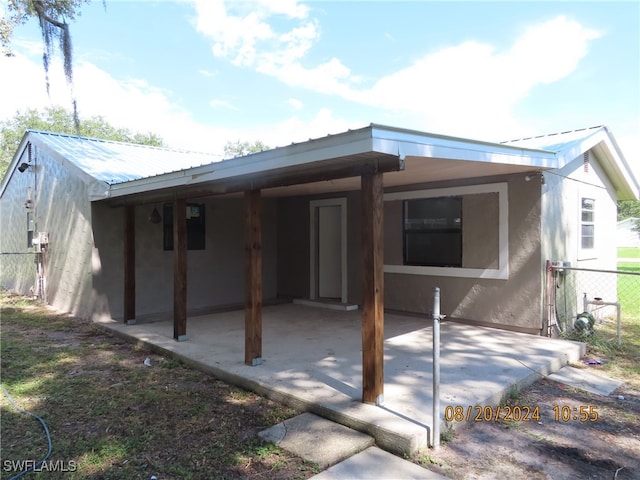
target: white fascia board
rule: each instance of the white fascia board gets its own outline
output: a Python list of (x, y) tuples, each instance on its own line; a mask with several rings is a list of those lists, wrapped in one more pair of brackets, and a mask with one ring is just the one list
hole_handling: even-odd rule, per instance
[(610, 135), (606, 135), (601, 144), (606, 153), (602, 161), (605, 170), (612, 173), (611, 179), (615, 189), (627, 197), (622, 199), (640, 199), (640, 187), (639, 180), (635, 178), (633, 173), (615, 142)]
[(546, 169), (557, 168), (557, 159), (554, 153), (542, 150), (526, 149), (500, 144), (496, 144), (465, 139), (428, 134), (375, 127), (373, 131), (373, 146), (376, 151), (400, 156), (400, 158), (415, 157), (436, 158), (471, 161), (487, 163), (496, 163), (527, 166), (534, 168)]
[(213, 181), (226, 180), (237, 177), (287, 168), (294, 168), (299, 167), (302, 171), (306, 166), (328, 160), (372, 151), (371, 137), (362, 130), (348, 133), (346, 137), (342, 135), (289, 146), (223, 161), (212, 164), (142, 179), (111, 185), (109, 197), (112, 198), (166, 188), (190, 185)]

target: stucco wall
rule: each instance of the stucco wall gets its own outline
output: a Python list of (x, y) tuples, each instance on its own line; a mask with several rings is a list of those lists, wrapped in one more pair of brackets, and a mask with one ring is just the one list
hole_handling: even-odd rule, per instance
[[(421, 314), (431, 313), (433, 287), (440, 286), (442, 294), (442, 312), (450, 317), (516, 328), (536, 332), (542, 327), (542, 281), (543, 277), (540, 240), (540, 182), (526, 181), (524, 175), (478, 179), (474, 181), (424, 184), (392, 190), (392, 192), (442, 188), (498, 182), (508, 183), (509, 253), (509, 278), (505, 280), (385, 273), (385, 308)], [(280, 242), (278, 264), (278, 292), (286, 296), (309, 298), (309, 202), (326, 196), (281, 198), (278, 202), (279, 213), (278, 236)], [(469, 195), (464, 201), (467, 221), (463, 240), (466, 246), (465, 266), (472, 268), (496, 268), (498, 249), (498, 217), (495, 210), (498, 202), (496, 194)], [(360, 197), (357, 191), (331, 195), (331, 197), (347, 197), (348, 219), (348, 300), (360, 304), (361, 241), (360, 236)], [(402, 201), (385, 201), (384, 212), (384, 245), (385, 264), (402, 264)]]
[[(191, 312), (244, 302), (244, 204), (242, 198), (209, 198), (188, 201), (205, 204), (205, 250), (187, 250), (187, 307)], [(162, 204), (140, 205), (135, 208), (136, 234), (136, 316), (171, 313), (173, 306), (173, 251), (163, 251), (163, 224), (153, 224), (147, 220), (154, 207), (162, 214)], [(94, 292), (97, 317), (121, 318), (123, 314), (123, 237), (124, 207), (114, 208), (98, 203), (94, 205), (94, 231), (99, 259), (95, 262), (100, 265), (94, 272)], [(263, 199), (263, 291), (265, 300), (276, 298), (276, 235), (277, 213), (274, 200)]]
[[(385, 308), (416, 313), (429, 314), (432, 310), (434, 286), (441, 288), (441, 312), (451, 318), (466, 320), (534, 332), (542, 327), (542, 274), (541, 267), (539, 182), (527, 182), (524, 175), (513, 175), (506, 177), (487, 178), (463, 183), (450, 183), (412, 186), (412, 190), (486, 184), (496, 182), (506, 182), (508, 195), (508, 221), (509, 275), (507, 279), (466, 278), (447, 276), (435, 276), (389, 273), (385, 274)], [(463, 242), (469, 252), (463, 255), (463, 267), (496, 268), (497, 212), (488, 210), (497, 206), (497, 199), (494, 194), (464, 196), (463, 204)], [(395, 217), (385, 219), (385, 231), (396, 222), (396, 229), (401, 226)], [(401, 253), (387, 251), (390, 258), (401, 258)], [(400, 245), (391, 248), (401, 249)]]
[[(90, 313), (91, 283), (91, 261), (93, 245), (91, 226), (91, 214), (87, 185), (72, 167), (51, 157), (45, 152), (32, 146), (32, 166), (24, 172), (14, 172), (2, 197), (2, 251), (25, 252), (32, 250), (27, 248), (27, 226), (25, 202), (30, 186), (36, 232), (49, 232), (49, 243), (45, 256), (46, 300), (54, 307), (81, 317), (88, 317)], [(35, 253), (31, 255), (2, 255), (2, 284), (26, 295), (36, 281)]]
[[(592, 268), (615, 269), (617, 256), (616, 245), (617, 215), (617, 200), (610, 194), (613, 190), (606, 176), (600, 167), (596, 156), (592, 152), (589, 167), (585, 170), (582, 155), (569, 163), (562, 169), (552, 171), (545, 174), (545, 185), (543, 189), (543, 210), (545, 221), (543, 225), (543, 255), (546, 259), (570, 261), (573, 266)], [(581, 251), (580, 244), (581, 200), (583, 197), (595, 199), (595, 248), (589, 252)]]
[(310, 298), (310, 201), (331, 198), (346, 198), (347, 202), (347, 302), (356, 304), (360, 304), (361, 281), (360, 283), (361, 258), (359, 254), (361, 243), (360, 232), (361, 218), (361, 204), (359, 190), (328, 195), (291, 197), (278, 199), (278, 254), (277, 258), (278, 264), (278, 296), (285, 298)]
[[(16, 172), (8, 172), (11, 178), (0, 200), (0, 282), (3, 287), (26, 295), (36, 290), (37, 275), (34, 249), (27, 245), (27, 210), (24, 205), (28, 195), (29, 188), (33, 191), (35, 184), (34, 175), (32, 169), (22, 173)], [(28, 160), (26, 150), (24, 154), (18, 161), (18, 165)]]
[[(543, 211), (545, 220), (542, 227), (543, 245), (543, 259), (553, 261), (568, 261), (572, 267), (607, 270), (617, 270), (616, 232), (617, 228), (617, 200), (610, 194), (613, 190), (606, 175), (602, 170), (595, 154), (591, 150), (589, 166), (585, 169), (583, 156), (578, 157), (561, 169), (545, 173), (546, 184), (543, 190)], [(583, 294), (587, 293), (590, 298), (598, 296), (608, 301), (615, 301), (617, 297), (617, 283), (612, 275), (589, 274), (568, 270), (569, 277), (561, 280), (561, 288), (556, 290), (556, 300), (561, 307), (558, 314), (562, 321), (570, 321), (579, 313), (583, 311)], [(582, 198), (594, 199), (594, 221), (595, 229), (594, 248), (587, 251), (580, 249), (581, 203)]]

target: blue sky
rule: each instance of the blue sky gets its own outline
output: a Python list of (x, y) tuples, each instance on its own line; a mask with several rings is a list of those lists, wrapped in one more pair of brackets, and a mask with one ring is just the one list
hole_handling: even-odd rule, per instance
[[(630, 164), (640, 173), (640, 2), (556, 2), (312, 1), (281, 0), (239, 1), (198, 0), (170, 1), (135, 1), (107, 0), (106, 11), (100, 0), (84, 7), (81, 15), (71, 25), (75, 59), (75, 92), (82, 116), (101, 115), (115, 125), (160, 134), (170, 146), (218, 153), (227, 141), (260, 140), (273, 147), (375, 123), (489, 141), (499, 141), (605, 124), (611, 129)], [(17, 109), (41, 108), (50, 103), (69, 105), (69, 96), (59, 64), (53, 65), (51, 98), (47, 98), (42, 70), (40, 33), (34, 21), (15, 30), (14, 57), (0, 59), (0, 119), (12, 117)], [(6, 0), (0, 0), (0, 12), (6, 12)]]

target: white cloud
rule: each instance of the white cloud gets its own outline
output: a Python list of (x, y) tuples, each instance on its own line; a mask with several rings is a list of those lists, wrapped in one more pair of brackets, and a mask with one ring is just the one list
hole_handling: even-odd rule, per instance
[[(346, 95), (347, 85), (359, 80), (339, 59), (333, 58), (317, 66), (308, 68), (301, 63), (320, 36), (319, 22), (314, 18), (309, 18), (309, 9), (293, 0), (274, 2), (267, 0), (240, 2), (225, 2), (221, 0), (194, 0), (197, 30), (212, 40), (212, 51), (216, 57), (228, 59), (234, 65), (253, 69), (258, 72), (278, 78), (287, 85), (301, 87), (320, 93)], [(287, 17), (289, 27), (280, 32), (273, 27), (282, 16)]]
[[(90, 63), (82, 62), (75, 65), (74, 72), (75, 95), (81, 117), (102, 116), (112, 125), (140, 132), (152, 132), (161, 136), (169, 145), (179, 148), (210, 151), (214, 153), (221, 152), (225, 141), (224, 130), (219, 131), (220, 135), (211, 135), (210, 127), (196, 123), (188, 112), (170, 100), (170, 92), (159, 89), (141, 79), (117, 79)], [(71, 95), (65, 81), (60, 62), (54, 62), (50, 67), (51, 97), (47, 98), (42, 65), (17, 52), (14, 57), (0, 57), (0, 71), (13, 73), (9, 75), (0, 75), (0, 119), (12, 118), (18, 110), (35, 109), (41, 110), (48, 105), (59, 105), (71, 109)]]
[(288, 104), (292, 107), (297, 110), (301, 109), (304, 105), (301, 101), (295, 98), (290, 98), (287, 100), (287, 104)]
[(404, 111), (409, 115), (416, 127), (451, 134), (491, 140), (497, 140), (527, 132), (525, 127), (514, 117), (513, 108), (538, 85), (558, 81), (572, 73), (581, 59), (587, 54), (588, 42), (598, 37), (598, 33), (560, 15), (552, 20), (531, 26), (506, 50), (499, 50), (495, 46), (475, 41), (468, 41), (424, 56), (408, 67), (378, 80), (371, 89), (359, 91), (349, 90), (348, 96), (355, 101), (390, 110)]
[(238, 111), (240, 110), (236, 107), (236, 106), (225, 100), (219, 99), (215, 99), (209, 102), (210, 106), (215, 109), (221, 108), (229, 110)]
[[(599, 33), (565, 16), (560, 16), (529, 26), (507, 48), (477, 41), (468, 41), (424, 55), (412, 64), (379, 79), (368, 89), (359, 88), (360, 77), (336, 57), (315, 65), (309, 65), (308, 54), (320, 37), (319, 22), (305, 9), (297, 10), (295, 0), (286, 1), (278, 8), (266, 0), (258, 2), (232, 2), (195, 0), (199, 30), (213, 40), (215, 55), (227, 57), (232, 62), (276, 78), (287, 85), (338, 97), (396, 114), (414, 127), (456, 135), (495, 140), (532, 133), (516, 119), (513, 110), (536, 86), (556, 82), (571, 74), (588, 52), (589, 42), (599, 37)], [(275, 30), (279, 16), (285, 12), (294, 20), (292, 27), (282, 33)]]

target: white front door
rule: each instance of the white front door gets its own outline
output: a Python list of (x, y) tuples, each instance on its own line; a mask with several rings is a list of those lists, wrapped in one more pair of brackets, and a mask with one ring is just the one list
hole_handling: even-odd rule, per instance
[(323, 298), (335, 299), (343, 303), (347, 303), (347, 249), (346, 198), (339, 198), (310, 201), (310, 299)]
[(323, 206), (317, 208), (318, 226), (318, 250), (317, 254), (318, 260), (318, 297), (325, 298), (341, 299), (342, 289), (342, 276), (341, 267), (342, 263), (341, 254), (341, 206)]

